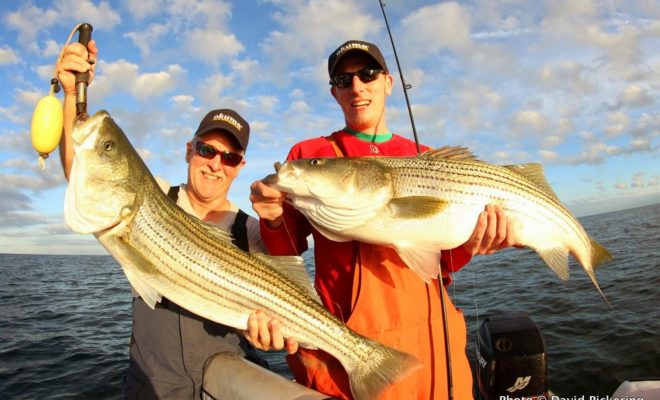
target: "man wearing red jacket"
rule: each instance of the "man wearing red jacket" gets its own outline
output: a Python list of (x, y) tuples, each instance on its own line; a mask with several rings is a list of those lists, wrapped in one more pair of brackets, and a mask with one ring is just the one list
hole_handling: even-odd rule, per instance
[[(302, 254), (307, 248), (307, 237), (311, 234), (314, 240), (315, 268), (315, 286), (326, 308), (341, 319), (354, 331), (417, 357), (424, 366), (391, 386), (382, 394), (381, 399), (447, 399), (448, 387), (445, 341), (440, 296), (444, 296), (449, 333), (454, 399), (472, 399), (472, 380), (470, 368), (465, 352), (466, 334), (465, 322), (461, 311), (455, 308), (442, 285), (436, 279), (428, 285), (405, 265), (393, 249), (361, 242), (335, 242), (324, 237), (298, 212), (283, 201), (284, 195), (259, 181), (252, 185), (251, 202), (260, 219), (262, 238), (269, 252), (274, 255)], [(392, 133), (388, 128), (386, 120), (386, 98), (391, 94), (393, 81), (383, 56), (376, 45), (351, 39), (329, 55), (328, 66), (332, 95), (342, 109), (346, 127), (327, 136), (306, 140), (292, 146), (287, 160), (318, 157), (369, 156), (410, 156), (418, 153), (414, 141)], [(488, 206), (480, 216), (471, 238), (459, 248), (441, 252), (443, 283), (450, 283), (449, 272), (457, 271), (476, 254), (487, 254), (515, 244), (515, 232), (500, 208)], [(297, 381), (324, 393), (346, 399), (351, 397), (346, 373), (335, 359), (323, 352), (297, 348), (294, 341), (288, 340), (286, 345), (289, 352), (288, 363)], [(263, 348), (282, 348), (284, 342), (277, 330), (263, 331), (268, 317), (252, 315), (246, 336), (256, 345)]]

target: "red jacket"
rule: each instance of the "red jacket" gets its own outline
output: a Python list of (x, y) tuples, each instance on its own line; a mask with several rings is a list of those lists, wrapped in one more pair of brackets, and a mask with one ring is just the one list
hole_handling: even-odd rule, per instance
[[(428, 286), (402, 262), (394, 250), (386, 247), (354, 242), (335, 242), (326, 238), (312, 227), (303, 215), (285, 203), (284, 223), (278, 229), (270, 229), (262, 221), (261, 228), (262, 240), (272, 255), (302, 254), (307, 248), (307, 237), (312, 234), (314, 241), (315, 267), (315, 286), (326, 308), (357, 332), (414, 355), (425, 364), (425, 368), (393, 386), (382, 398), (442, 398), (447, 394), (446, 381), (444, 339), (437, 281)], [(379, 142), (363, 140), (345, 131), (339, 131), (332, 134), (339, 151), (324, 137), (307, 140), (294, 146), (288, 155), (289, 160), (304, 158), (346, 156), (409, 156), (417, 154), (416, 143), (395, 134), (385, 141)], [(320, 358), (324, 363), (337, 364), (326, 354), (302, 349), (295, 355), (287, 358), (296, 380), (327, 394), (351, 398), (344, 371), (322, 371), (306, 369), (299, 358)], [(465, 351), (465, 324), (461, 313), (454, 308), (443, 287), (448, 306), (447, 313), (449, 322), (455, 392), (462, 393), (460, 399), (471, 398), (471, 374)], [(450, 280), (448, 272), (457, 271), (471, 259), (461, 247), (442, 253), (443, 276)], [(304, 365), (319, 365), (310, 361)], [(420, 150), (425, 151), (429, 148), (423, 146)]]

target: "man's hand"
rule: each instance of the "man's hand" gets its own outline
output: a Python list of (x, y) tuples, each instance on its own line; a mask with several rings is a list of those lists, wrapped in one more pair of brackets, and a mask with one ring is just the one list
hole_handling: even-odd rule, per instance
[(256, 181), (250, 187), (251, 191), (250, 198), (254, 210), (262, 221), (263, 219), (269, 227), (274, 228), (278, 227), (282, 223), (283, 203), (285, 199), (285, 194), (267, 185), (261, 181)]
[(482, 254), (491, 254), (506, 247), (517, 246), (518, 242), (517, 233), (512, 222), (506, 216), (501, 206), (497, 205), (487, 205), (484, 210), (479, 216), (473, 234), (463, 246), (466, 251), (471, 255)]
[(269, 317), (261, 311), (257, 311), (250, 314), (248, 321), (248, 329), (243, 332), (247, 340), (256, 348), (263, 350), (280, 350), (285, 349), (290, 354), (295, 353), (298, 349), (298, 345), (296, 340), (292, 338), (283, 338), (280, 325), (278, 320)]
[(75, 43), (71, 44), (65, 48), (63, 57), (56, 67), (57, 75), (65, 94), (75, 95), (75, 73), (89, 72), (89, 84), (93, 80), (98, 52), (95, 41), (90, 39), (87, 49), (81, 43)]

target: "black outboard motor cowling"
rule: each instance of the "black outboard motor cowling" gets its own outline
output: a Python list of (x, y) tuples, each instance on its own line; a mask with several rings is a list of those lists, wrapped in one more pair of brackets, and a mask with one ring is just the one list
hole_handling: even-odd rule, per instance
[(523, 398), (534, 399), (540, 396), (548, 396), (548, 363), (544, 340), (536, 324), (526, 315), (522, 313), (511, 313), (484, 319), (478, 333), (477, 374), (480, 398), (484, 400), (495, 400), (511, 398)]

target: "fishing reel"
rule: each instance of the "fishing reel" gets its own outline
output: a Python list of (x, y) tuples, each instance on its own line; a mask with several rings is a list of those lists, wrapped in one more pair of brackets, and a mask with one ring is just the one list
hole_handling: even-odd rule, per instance
[[(48, 95), (42, 98), (37, 104), (33, 113), (31, 125), (31, 135), (32, 145), (39, 155), (38, 162), (43, 171), (45, 168), (45, 160), (57, 147), (60, 141), (63, 127), (63, 107), (61, 102), (55, 95), (61, 88), (57, 76), (57, 71), (54, 71), (54, 77), (50, 80), (51, 87)], [(89, 72), (76, 74), (76, 87), (77, 91), (76, 100), (76, 108), (86, 113), (86, 87), (89, 80)], [(64, 48), (66, 48), (75, 32), (79, 31), (79, 42), (86, 47), (91, 37), (92, 25), (85, 23), (75, 27), (71, 33), (59, 56), (59, 62), (63, 58)]]

